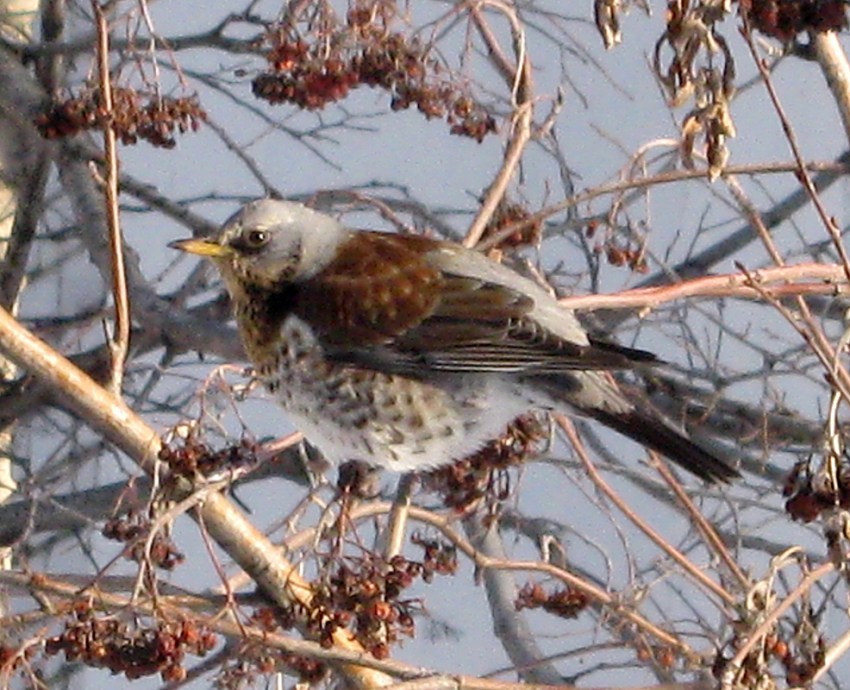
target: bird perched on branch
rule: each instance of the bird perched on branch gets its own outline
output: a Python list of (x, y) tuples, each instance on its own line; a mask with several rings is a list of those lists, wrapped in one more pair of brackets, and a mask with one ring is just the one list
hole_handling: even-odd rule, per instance
[(174, 241), (172, 247), (213, 260), (232, 298), (243, 343), (260, 379), (282, 404), (301, 431), (332, 463), (356, 460), (397, 471), (428, 469), (462, 459), (502, 433), (510, 422), (533, 407), (584, 414), (661, 453), (704, 480), (726, 482), (739, 474), (730, 466), (695, 444), (669, 421), (628, 399), (604, 371), (650, 365), (655, 359), (650, 353), (591, 340), (572, 312), (564, 308), (540, 286), (480, 253), (450, 242), (419, 237), (349, 229), (331, 217), (290, 201), (260, 200), (248, 204), (227, 221), (215, 238)]

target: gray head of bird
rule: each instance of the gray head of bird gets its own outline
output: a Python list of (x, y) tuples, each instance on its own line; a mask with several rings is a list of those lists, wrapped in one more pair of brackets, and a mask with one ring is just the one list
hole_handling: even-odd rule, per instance
[(170, 243), (170, 247), (210, 259), (218, 268), (230, 293), (237, 298), (250, 288), (270, 289), (280, 284), (305, 280), (313, 276), (332, 261), (342, 243), (349, 237), (351, 232), (335, 219), (296, 202), (266, 199), (248, 203), (226, 221), (217, 235), (213, 238), (180, 240)]

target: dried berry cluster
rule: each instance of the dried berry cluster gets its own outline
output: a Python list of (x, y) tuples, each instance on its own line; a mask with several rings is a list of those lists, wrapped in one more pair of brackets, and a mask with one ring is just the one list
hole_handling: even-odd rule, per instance
[(363, 647), (377, 658), (387, 658), (390, 646), (402, 636), (412, 637), (414, 633), (413, 611), (418, 604), (417, 600), (404, 600), (399, 597), (419, 576), (428, 581), (435, 570), (425, 568), (425, 564), (407, 560), (402, 556), (396, 556), (388, 561), (372, 555), (339, 563), (330, 576), (316, 584), (308, 625), (323, 645), (331, 646), (333, 633), (342, 628), (347, 628)]
[(588, 606), (588, 598), (586, 594), (574, 588), (566, 587), (558, 589), (551, 593), (547, 593), (539, 583), (529, 582), (519, 591), (515, 604), (516, 610), (541, 608), (550, 613), (566, 619), (576, 618), (580, 612)]
[(785, 670), (788, 687), (801, 687), (809, 686), (816, 675), (824, 666), (826, 654), (826, 646), (823, 638), (819, 638), (814, 648), (794, 654), (792, 650), (779, 639), (773, 647), (774, 652), (780, 660)]
[[(605, 239), (594, 246), (594, 253), (599, 254), (604, 254), (609, 264), (615, 266), (627, 266), (633, 271), (639, 273), (647, 273), (649, 269), (646, 259), (645, 249), (642, 244), (638, 246), (623, 246), (622, 242), (607, 232)], [(588, 239), (592, 239), (599, 228), (599, 223), (591, 220), (585, 228), (585, 235)]]
[(444, 504), (461, 512), (482, 499), (494, 504), (507, 500), (510, 490), (506, 470), (510, 467), (520, 465), (539, 450), (540, 445), (549, 438), (540, 418), (533, 415), (525, 415), (511, 423), (503, 436), (489, 443), (480, 450), (466, 459), (423, 475), (423, 479), (428, 489), (443, 495)]
[[(807, 687), (824, 664), (826, 651), (823, 639), (819, 637), (810, 644), (796, 644), (792, 639), (790, 643), (774, 632), (764, 636), (761, 649), (757, 648), (745, 658), (738, 673), (736, 687), (775, 687), (768, 665), (772, 661), (778, 661), (784, 669), (786, 682), (789, 687)], [(719, 652), (712, 666), (713, 675), (718, 679), (722, 679), (731, 658), (728, 653)], [(740, 643), (736, 638), (733, 642), (733, 650)], [(796, 654), (792, 647), (798, 647)], [(766, 685), (765, 679), (770, 679)]]
[(451, 575), (456, 573), (458, 565), (456, 548), (451, 544), (434, 539), (427, 539), (418, 532), (414, 532), (411, 536), (411, 542), (423, 550), (421, 565), (422, 570), (421, 575), (424, 582), (431, 583), (434, 574)]
[(196, 131), (206, 119), (206, 113), (200, 106), (196, 96), (177, 98), (144, 94), (132, 88), (114, 87), (112, 91), (113, 105), (111, 112), (104, 108), (99, 88), (88, 88), (79, 95), (53, 104), (50, 109), (36, 118), (35, 123), (43, 137), (51, 139), (73, 136), (83, 130), (111, 128), (123, 144), (136, 144), (140, 138), (157, 147), (172, 148), (176, 145), (175, 132), (185, 133), (189, 130)]
[(88, 601), (74, 607), (74, 618), (67, 622), (63, 633), (46, 641), (44, 650), (49, 656), (64, 652), (67, 661), (80, 661), (90, 666), (109, 669), (113, 673), (122, 673), (130, 680), (159, 673), (164, 681), (180, 681), (186, 678), (186, 669), (181, 665), (186, 653), (202, 657), (216, 646), (216, 637), (210, 630), (187, 621), (177, 622), (155, 621), (152, 626), (143, 626), (139, 621), (125, 622), (113, 617), (96, 617)]
[(816, 32), (839, 31), (847, 27), (846, 0), (739, 0), (740, 8), (746, 12), (754, 27), (765, 34), (783, 41), (792, 41), (798, 34), (811, 31)]
[[(359, 81), (355, 73), (338, 58), (323, 59), (310, 57), (307, 53), (307, 45), (301, 41), (291, 44), (285, 43), (272, 49), (266, 57), (273, 66), (272, 70), (264, 72), (255, 77), (252, 82), (252, 90), (256, 96), (273, 104), (290, 103), (307, 110), (318, 110), (324, 108), (327, 104), (344, 99), (351, 88), (357, 85)], [(291, 60), (290, 56), (299, 55), (299, 61)]]
[(709, 178), (713, 180), (722, 173), (730, 154), (725, 142), (727, 138), (736, 136), (731, 110), (731, 102), (735, 89), (735, 63), (733, 53), (719, 27), (727, 12), (720, 4), (713, 2), (668, 2), (665, 33), (656, 44), (653, 59), (653, 69), (674, 108), (689, 102), (694, 105), (682, 121), (682, 140), (680, 152), (683, 164), (692, 169), (698, 165), (695, 159), (704, 157), (708, 165)]
[(163, 530), (159, 530), (153, 537), (147, 550), (147, 540), (152, 526), (151, 522), (146, 516), (133, 512), (124, 517), (108, 519), (101, 532), (105, 538), (129, 544), (125, 553), (126, 557), (140, 563), (146, 560), (155, 566), (167, 570), (172, 570), (186, 559), (178, 549), (167, 533)]
[(35, 646), (29, 645), (23, 649), (4, 645), (0, 645), (0, 671), (8, 677), (13, 673), (17, 671), (25, 672), (27, 666), (30, 659), (34, 657), (37, 651)]
[[(256, 645), (245, 644), (240, 648), (233, 663), (223, 668), (216, 678), (216, 687), (225, 690), (237, 690), (248, 687), (257, 687), (260, 679), (274, 673), (286, 673), (297, 676), (301, 684), (314, 684), (320, 682), (327, 674), (327, 665), (309, 657), (285, 652)], [(264, 626), (270, 633), (277, 625)], [(256, 621), (262, 625), (261, 620)]]
[[(593, 251), (598, 255), (604, 254), (609, 264), (615, 266), (627, 266), (633, 271), (639, 273), (648, 273), (648, 267), (644, 247), (642, 243), (637, 246), (624, 246), (621, 240), (615, 238), (609, 229), (601, 241), (594, 245)], [(596, 220), (592, 220), (587, 223), (585, 230), (585, 236), (589, 239), (594, 238), (601, 224)]]
[(252, 88), (255, 95), (274, 104), (291, 103), (306, 110), (316, 110), (346, 97), (351, 89), (363, 85), (382, 89), (390, 93), (392, 110), (401, 110), (414, 106), (428, 118), (445, 118), (450, 125), (450, 133), (474, 138), (479, 142), (496, 128), (495, 120), (457, 84), (441, 77), (442, 68), (420, 41), (388, 28), (388, 15), (374, 12), (371, 4), (349, 10), (346, 24), (320, 31), (310, 43), (281, 30), (272, 30), (266, 38), (271, 46), (267, 53), (270, 69), (254, 78)]
[(850, 511), (850, 466), (845, 462), (840, 463), (837, 477), (831, 482), (824, 472), (813, 473), (806, 461), (796, 464), (789, 473), (783, 488), (783, 494), (787, 499), (784, 509), (796, 520), (810, 522), (820, 517), (823, 512), (839, 508)]
[(208, 477), (216, 473), (237, 469), (256, 464), (258, 448), (256, 443), (244, 438), (239, 444), (230, 446), (214, 451), (205, 444), (190, 437), (180, 446), (171, 446), (163, 443), (159, 452), (159, 459), (168, 466), (173, 475), (192, 479), (198, 476)]
[(429, 583), (435, 574), (453, 574), (457, 568), (456, 554), (453, 547), (418, 537), (413, 540), (425, 550), (425, 556), (422, 562), (411, 561), (399, 555), (387, 561), (376, 555), (359, 558), (348, 558), (338, 561), (332, 571), (313, 584), (313, 593), (309, 609), (299, 605), (292, 609), (261, 610), (254, 618), (267, 630), (273, 630), (277, 626), (287, 630), (293, 626), (297, 617), (306, 621), (307, 631), (325, 647), (333, 646), (333, 637), (339, 630), (345, 630), (376, 658), (387, 658), (390, 646), (403, 636), (412, 637), (414, 633), (414, 613), (419, 603), (417, 599), (400, 599), (403, 592), (412, 585), (417, 578)]
[[(492, 238), (497, 238), (495, 248), (513, 249), (529, 245), (537, 246), (541, 240), (542, 230), (542, 220), (529, 220), (533, 216), (524, 205), (503, 200), (498, 206), (490, 221), (487, 225), (482, 236), (482, 242)], [(512, 232), (505, 234), (507, 228), (513, 226), (521, 226)]]
[(649, 270), (644, 247), (632, 247), (623, 245), (613, 238), (610, 238), (602, 244), (594, 247), (595, 253), (604, 253), (607, 260), (610, 265), (619, 267), (623, 266), (627, 266), (631, 271), (642, 274), (646, 274)]
[(652, 662), (667, 670), (671, 670), (675, 664), (680, 655), (675, 648), (667, 646), (650, 646), (644, 643), (639, 643), (637, 651), (637, 658), (643, 662)]

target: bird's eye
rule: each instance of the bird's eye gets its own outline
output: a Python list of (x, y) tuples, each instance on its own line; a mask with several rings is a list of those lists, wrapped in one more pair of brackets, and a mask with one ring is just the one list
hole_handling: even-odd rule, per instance
[(243, 235), (243, 239), (247, 247), (257, 249), (265, 245), (269, 241), (270, 234), (265, 230), (254, 229), (247, 232)]

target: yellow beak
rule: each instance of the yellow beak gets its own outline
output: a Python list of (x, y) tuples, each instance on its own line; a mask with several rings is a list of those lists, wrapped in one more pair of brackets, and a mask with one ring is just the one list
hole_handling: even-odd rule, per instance
[(188, 253), (211, 258), (220, 258), (228, 256), (232, 253), (231, 249), (212, 240), (191, 238), (193, 239), (188, 239), (180, 240), (169, 243), (170, 248), (177, 249)]

